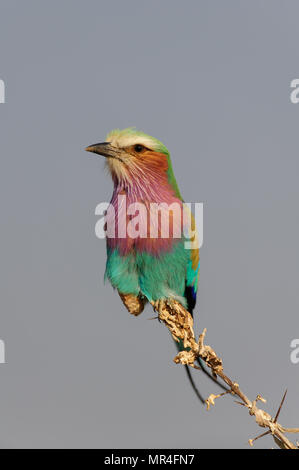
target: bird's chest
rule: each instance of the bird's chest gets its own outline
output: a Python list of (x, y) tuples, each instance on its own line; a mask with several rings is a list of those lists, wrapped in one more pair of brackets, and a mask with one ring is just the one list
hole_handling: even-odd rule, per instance
[(106, 227), (107, 245), (109, 249), (117, 249), (121, 255), (143, 252), (154, 255), (158, 255), (164, 252), (169, 252), (177, 242), (183, 238), (184, 234), (184, 218), (182, 201), (174, 197), (169, 197), (168, 200), (154, 200), (130, 198), (126, 194), (120, 193), (117, 197), (113, 197), (106, 216)]

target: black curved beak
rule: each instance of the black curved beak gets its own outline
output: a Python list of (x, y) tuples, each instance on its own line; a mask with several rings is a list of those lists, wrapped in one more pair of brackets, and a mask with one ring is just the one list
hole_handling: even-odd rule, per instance
[(89, 152), (96, 153), (96, 154), (101, 155), (107, 158), (111, 157), (112, 158), (118, 158), (120, 153), (118, 148), (113, 146), (108, 142), (101, 142), (103, 143), (99, 143), (86, 147), (85, 150)]

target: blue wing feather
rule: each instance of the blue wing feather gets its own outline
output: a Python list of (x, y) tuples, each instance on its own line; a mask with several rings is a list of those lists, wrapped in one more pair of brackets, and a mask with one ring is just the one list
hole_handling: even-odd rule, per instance
[(196, 300), (198, 287), (199, 272), (200, 264), (199, 259), (194, 267), (194, 262), (192, 254), (192, 250), (190, 253), (190, 259), (187, 266), (187, 274), (186, 279), (184, 296), (187, 302), (188, 311), (192, 314), (196, 304)]

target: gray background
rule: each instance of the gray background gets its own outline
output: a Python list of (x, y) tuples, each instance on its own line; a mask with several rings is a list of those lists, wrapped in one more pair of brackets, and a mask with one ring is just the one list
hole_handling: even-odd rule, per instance
[[(109, 200), (112, 190), (111, 178), (103, 171), (103, 160), (83, 151), (85, 146), (104, 139), (107, 131), (132, 125), (162, 140), (170, 148), (177, 180), (186, 201), (204, 201), (204, 245), (201, 251), (201, 274), (196, 330), (208, 329), (207, 340), (224, 359), (225, 369), (253, 399), (258, 392), (268, 399), (266, 409), (274, 414), (286, 386), (289, 393), (280, 418), (283, 425), (298, 425), (299, 366), (290, 362), (290, 341), (298, 336), (299, 221), (298, 216), (298, 126), (299, 106), (290, 102), (290, 81), (298, 77), (299, 1), (102, 1), (62, 1), (0, 1), (0, 76), (6, 83), (6, 104), (0, 105), (1, 307), (0, 336), (6, 343), (7, 364), (0, 366), (0, 445), (5, 448), (27, 447), (247, 447), (247, 440), (261, 432), (247, 412), (225, 396), (209, 413), (200, 405), (186, 381), (183, 369), (171, 362), (176, 350), (164, 326), (147, 319), (154, 315), (149, 308), (137, 319), (130, 317), (109, 285), (104, 286), (105, 244), (94, 236), (96, 203)], [(205, 396), (219, 390), (199, 375)], [(256, 447), (273, 447), (272, 438), (257, 441)]]

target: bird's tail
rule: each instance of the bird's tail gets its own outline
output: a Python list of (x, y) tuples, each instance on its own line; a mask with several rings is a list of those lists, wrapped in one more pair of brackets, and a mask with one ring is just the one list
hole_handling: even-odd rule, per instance
[[(185, 365), (185, 370), (189, 381), (196, 395), (203, 404), (207, 403), (206, 402), (206, 401), (200, 392), (197, 386), (194, 381), (189, 365)], [(204, 364), (204, 362), (201, 358), (197, 357), (197, 361), (200, 368), (203, 373), (211, 380), (224, 390), (227, 391), (227, 389), (223, 384), (219, 383), (215, 377), (209, 372)], [(188, 348), (185, 348), (181, 339), (179, 342), (175, 342), (178, 350), (179, 352), (181, 351), (188, 350)]]
[[(205, 399), (204, 398), (198, 389), (196, 385), (192, 376), (192, 374), (188, 365), (185, 365), (184, 367), (189, 381), (196, 395), (201, 402), (202, 403), (204, 404), (205, 403)], [(179, 342), (175, 342), (176, 345), (179, 352), (182, 351), (186, 350), (186, 348), (184, 348), (183, 342), (181, 339)]]

